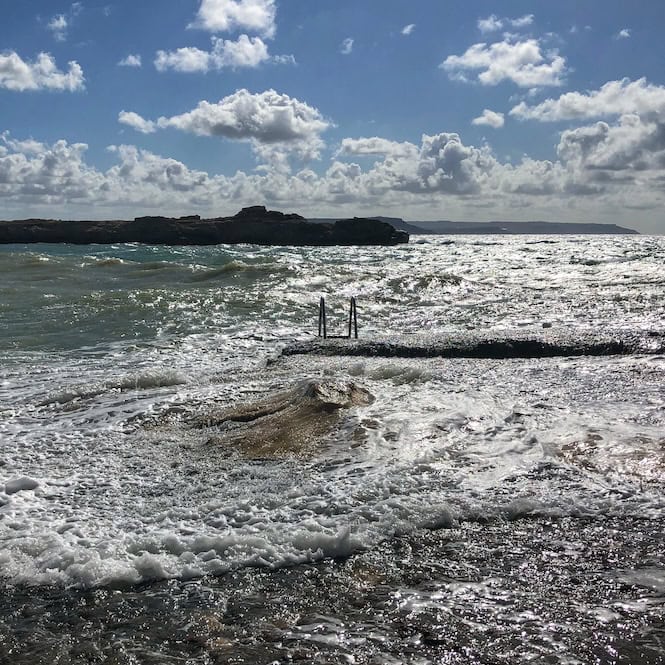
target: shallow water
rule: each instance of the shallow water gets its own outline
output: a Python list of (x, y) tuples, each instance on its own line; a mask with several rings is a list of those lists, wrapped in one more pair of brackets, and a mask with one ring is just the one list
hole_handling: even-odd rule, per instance
[[(665, 440), (665, 358), (661, 353), (524, 359), (279, 356), (285, 345), (314, 339), (318, 298), (325, 294), (334, 313), (329, 327), (344, 329), (348, 296), (357, 296), (361, 340), (392, 339), (413, 343), (415, 332), (452, 337), (563, 334), (570, 338), (605, 334), (662, 335), (665, 240), (648, 237), (508, 237), (425, 239), (397, 248), (215, 248), (11, 246), (0, 247), (0, 337), (0, 572), (5, 584), (0, 614), (0, 662), (349, 662), (367, 663), (662, 662), (665, 589), (663, 555)], [(374, 399), (342, 408), (320, 422), (304, 406), (297, 387), (307, 380), (358, 385)], [(249, 446), (244, 442), (273, 434), (253, 421), (223, 422), (214, 416), (286, 395), (294, 400), (268, 423), (282, 433), (296, 421), (303, 434), (281, 445)]]

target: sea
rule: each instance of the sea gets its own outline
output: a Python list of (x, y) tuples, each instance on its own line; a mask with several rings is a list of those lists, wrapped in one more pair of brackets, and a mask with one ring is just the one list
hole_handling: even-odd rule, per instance
[[(0, 245), (0, 662), (4, 665), (286, 663), (395, 665), (555, 663), (566, 664), (665, 663), (665, 237), (635, 236), (416, 236), (395, 247), (318, 247), (87, 245)], [(348, 336), (350, 298), (356, 298), (358, 339), (319, 338), (319, 304), (324, 296), (328, 336)]]

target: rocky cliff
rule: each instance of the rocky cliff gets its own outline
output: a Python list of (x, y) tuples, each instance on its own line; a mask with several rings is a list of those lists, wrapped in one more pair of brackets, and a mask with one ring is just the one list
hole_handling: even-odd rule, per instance
[(137, 242), (147, 244), (186, 245), (237, 244), (241, 243), (265, 245), (314, 246), (339, 245), (391, 245), (408, 242), (409, 234), (396, 230), (392, 225), (375, 219), (359, 218), (341, 220), (327, 224), (311, 224), (299, 215), (266, 210), (262, 205), (243, 209), (232, 217), (205, 219), (195, 216), (176, 218), (150, 216), (138, 217), (133, 220), (93, 221), (75, 221), (32, 219), (0, 222), (0, 243), (42, 243), (109, 244)]

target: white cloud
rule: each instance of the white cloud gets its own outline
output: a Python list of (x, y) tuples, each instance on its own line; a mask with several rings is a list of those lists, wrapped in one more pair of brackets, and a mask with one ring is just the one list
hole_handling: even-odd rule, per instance
[(100, 179), (95, 171), (83, 163), (83, 154), (88, 146), (82, 143), (70, 144), (65, 141), (58, 141), (50, 147), (34, 141), (27, 142), (12, 142), (4, 135), (1, 140), (11, 149), (4, 156), (0, 157), (0, 199), (16, 199), (24, 201), (37, 200), (46, 205), (60, 203), (67, 200), (85, 199), (96, 189)]
[(631, 30), (626, 28), (624, 28), (617, 33), (616, 38), (618, 39), (629, 38), (631, 35)]
[(533, 24), (534, 18), (534, 14), (528, 14), (523, 16), (509, 21), (510, 25), (514, 28), (520, 29), (529, 26)]
[(142, 66), (142, 62), (141, 55), (135, 54), (130, 54), (118, 62), (118, 66), (135, 67), (139, 68)]
[(157, 128), (155, 122), (147, 120), (135, 112), (127, 112), (123, 110), (119, 113), (118, 120), (121, 124), (125, 124), (142, 133), (146, 134), (155, 132)]
[(53, 17), (46, 27), (53, 33), (54, 40), (58, 41), (65, 41), (67, 36), (68, 20), (64, 15), (60, 14)]
[(477, 117), (472, 120), (472, 125), (484, 125), (492, 127), (496, 129), (503, 127), (505, 122), (503, 113), (497, 112), (487, 109), (485, 109), (481, 116)]
[[(236, 41), (212, 38), (212, 51), (206, 51), (193, 47), (187, 47), (168, 52), (161, 50), (157, 52), (154, 63), (159, 72), (171, 69), (181, 72), (206, 72), (212, 70), (220, 70), (224, 68), (257, 67), (270, 59), (267, 46), (260, 37), (249, 37), (243, 34)], [(279, 56), (283, 58), (288, 56)]]
[[(594, 179), (598, 179), (598, 171), (621, 172), (631, 172), (635, 174), (643, 174), (648, 171), (663, 171), (665, 167), (665, 124), (654, 120), (646, 120), (634, 114), (628, 114), (621, 117), (616, 125), (611, 126), (604, 122), (599, 122), (594, 125), (568, 130), (562, 133), (558, 149), (559, 156), (567, 162), (575, 164), (593, 173)], [(609, 177), (604, 173), (603, 178)]]
[(274, 36), (276, 11), (275, 0), (202, 0), (196, 17), (190, 27), (198, 28), (213, 32), (227, 32), (240, 29), (256, 32), (268, 38)]
[(477, 24), (479, 29), (483, 34), (500, 30), (503, 28), (503, 21), (493, 14), (485, 19), (479, 19)]
[(500, 18), (493, 14), (486, 18), (478, 20), (477, 25), (481, 33), (485, 34), (502, 30), (506, 25), (517, 29), (521, 29), (530, 26), (534, 20), (534, 15), (530, 14), (524, 15), (520, 17), (512, 19), (506, 18)]
[(413, 33), (414, 30), (416, 26), (412, 23), (404, 26), (401, 31), (401, 34), (407, 36)]
[(351, 53), (353, 49), (354, 42), (354, 38), (347, 38), (343, 40), (340, 46), (340, 52), (345, 55), (347, 55)]
[(285, 164), (285, 160), (290, 154), (306, 160), (318, 158), (324, 145), (321, 135), (330, 125), (315, 107), (270, 89), (260, 94), (252, 94), (244, 88), (214, 104), (202, 100), (193, 111), (170, 117), (160, 117), (156, 122), (143, 119), (139, 114), (123, 112), (120, 121), (143, 132), (149, 132), (156, 128), (173, 128), (200, 136), (217, 136), (233, 140), (250, 142), (257, 156), (271, 163)]
[(542, 122), (549, 122), (619, 116), (629, 114), (655, 115), (665, 120), (665, 87), (647, 83), (645, 77), (634, 81), (625, 79), (607, 82), (600, 89), (586, 93), (574, 92), (565, 93), (556, 99), (548, 99), (538, 105), (530, 106), (523, 102), (511, 109), (510, 114), (523, 119), (536, 120)]
[(38, 90), (75, 91), (84, 89), (84, 79), (83, 72), (79, 64), (73, 60), (68, 63), (69, 67), (68, 72), (63, 72), (58, 69), (54, 58), (49, 53), (40, 53), (34, 62), (25, 61), (15, 52), (11, 51), (0, 55), (0, 87), (15, 91)]
[(55, 40), (61, 42), (65, 41), (68, 35), (68, 31), (71, 26), (74, 19), (81, 14), (83, 10), (83, 6), (81, 2), (74, 2), (67, 13), (54, 15), (46, 25), (47, 29), (51, 31)]
[(189, 73), (196, 72), (206, 72), (210, 69), (211, 63), (211, 53), (194, 47), (184, 47), (176, 50), (168, 52), (161, 50), (157, 52), (154, 62), (156, 69), (162, 72), (171, 69), (176, 71)]
[(214, 105), (202, 100), (193, 111), (168, 118), (160, 118), (160, 127), (173, 127), (199, 135), (220, 136), (235, 139), (255, 139), (263, 143), (287, 142), (313, 139), (329, 127), (330, 123), (324, 120), (318, 110), (303, 102), (272, 90), (268, 90), (259, 94), (253, 94), (242, 88)]
[(408, 142), (397, 142), (378, 137), (356, 139), (346, 138), (342, 140), (340, 148), (336, 154), (339, 156), (379, 156), (402, 157), (415, 157), (418, 151), (416, 146)]
[[(470, 218), (478, 209), (495, 218), (614, 221), (635, 225), (638, 210), (644, 225), (662, 232), (663, 178), (665, 171), (663, 134), (654, 137), (655, 123), (645, 123), (636, 118), (625, 118), (614, 128), (601, 123), (562, 135), (558, 161), (525, 159), (514, 165), (499, 162), (487, 147), (466, 146), (456, 133), (423, 135), (420, 145), (394, 142), (378, 137), (343, 140), (343, 158), (365, 153), (381, 157), (368, 168), (336, 158), (321, 174), (307, 168), (293, 173), (270, 166), (250, 175), (240, 171), (230, 176), (215, 175), (189, 168), (184, 163), (127, 145), (109, 147), (118, 163), (103, 172), (85, 163), (86, 144), (59, 141), (49, 146), (34, 140), (16, 141), (0, 134), (0, 200), (5, 211), (21, 210), (21, 215), (53, 215), (56, 208), (58, 216), (130, 217), (146, 210), (173, 215), (197, 212), (214, 216), (233, 213), (241, 206), (262, 202), (279, 209), (304, 213), (353, 214), (377, 214), (378, 210), (414, 219), (440, 216), (443, 208), (449, 218)], [(620, 158), (632, 149), (630, 159)]]
[(534, 38), (523, 41), (506, 40), (489, 45), (482, 43), (473, 45), (461, 56), (450, 56), (440, 64), (440, 68), (446, 70), (453, 79), (465, 80), (465, 72), (480, 70), (478, 81), (484, 85), (496, 85), (504, 81), (511, 81), (520, 87), (527, 88), (562, 85), (562, 79), (566, 72), (565, 59), (552, 50), (543, 55), (540, 42)]
[(287, 55), (285, 54), (283, 55), (271, 56), (271, 61), (276, 64), (287, 65), (297, 65), (295, 57), (291, 54)]

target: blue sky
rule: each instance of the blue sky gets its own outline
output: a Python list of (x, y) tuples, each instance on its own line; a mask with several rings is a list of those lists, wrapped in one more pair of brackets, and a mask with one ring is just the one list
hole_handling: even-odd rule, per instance
[(312, 216), (383, 214), (409, 219), (598, 221), (624, 224), (646, 232), (665, 233), (665, 49), (662, 38), (665, 3), (618, 1), (503, 2), (426, 0), (222, 0), (68, 2), (9, 2), (0, 25), (0, 201), (2, 218), (31, 216), (109, 218), (149, 214), (228, 215), (245, 205), (258, 204)]

